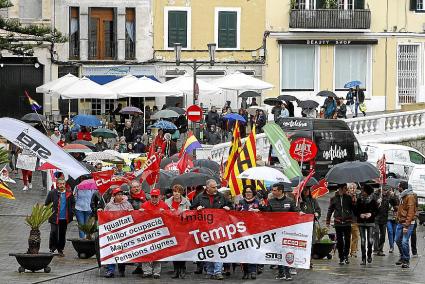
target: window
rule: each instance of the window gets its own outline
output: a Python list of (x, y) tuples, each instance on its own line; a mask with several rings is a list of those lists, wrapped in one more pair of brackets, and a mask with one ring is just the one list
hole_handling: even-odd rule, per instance
[(128, 59), (134, 59), (135, 57), (135, 38), (136, 40), (135, 33), (135, 9), (133, 8), (127, 8), (126, 11), (125, 35), (125, 58)]
[(425, 159), (422, 155), (418, 153), (413, 151), (409, 151), (410, 161), (415, 164), (425, 164)]
[[(338, 0), (338, 9), (346, 10), (350, 10), (354, 9), (354, 0)], [(358, 0), (357, 2), (359, 2)]]
[(116, 25), (114, 9), (108, 8), (90, 8), (89, 23), (89, 59), (98, 59), (102, 60), (109, 59), (115, 59), (116, 55)]
[(424, 4), (424, 0), (416, 0), (417, 4), (416, 2), (416, 10), (425, 10)]
[(348, 82), (356, 80), (362, 82), (361, 88), (366, 89), (368, 64), (368, 55), (367, 46), (363, 45), (353, 46), (335, 46), (335, 89), (338, 90), (344, 89), (344, 85)]
[(42, 18), (42, 0), (20, 0), (19, 3), (19, 15), (20, 19), (27, 19), (38, 20)]
[(281, 85), (282, 91), (293, 90), (314, 91), (315, 75), (315, 47), (306, 45), (294, 45), (282, 45), (281, 68)]
[(191, 12), (190, 7), (165, 7), (164, 14), (165, 15), (164, 22), (164, 35), (165, 33), (164, 41), (164, 45), (166, 49), (170, 49), (174, 48), (175, 43), (181, 43), (183, 49), (190, 49), (191, 41)]
[(216, 8), (215, 25), (215, 42), (219, 42), (218, 43), (217, 49), (240, 49), (240, 8)]
[(80, 45), (79, 30), (80, 29), (79, 24), (79, 8), (77, 7), (71, 7), (70, 10), (69, 34), (69, 55), (70, 59), (78, 59), (79, 57), (79, 49)]
[(102, 113), (101, 105), (102, 107), (101, 99), (91, 99), (91, 114), (94, 115), (101, 115)]

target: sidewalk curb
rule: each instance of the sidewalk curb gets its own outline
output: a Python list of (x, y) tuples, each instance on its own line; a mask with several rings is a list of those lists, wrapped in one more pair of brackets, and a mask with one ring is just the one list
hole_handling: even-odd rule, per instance
[(94, 267), (90, 268), (79, 271), (74, 272), (59, 276), (54, 277), (52, 278), (39, 281), (35, 282), (32, 282), (32, 284), (44, 283), (59, 279), (74, 275), (82, 273), (96, 269), (100, 268), (97, 266)]

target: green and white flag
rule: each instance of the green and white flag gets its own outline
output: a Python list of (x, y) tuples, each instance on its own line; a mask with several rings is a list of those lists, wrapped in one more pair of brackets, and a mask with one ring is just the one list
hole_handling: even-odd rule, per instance
[(302, 173), (299, 165), (297, 161), (296, 161), (290, 156), (289, 151), (290, 147), (290, 143), (286, 135), (282, 129), (277, 124), (273, 122), (268, 122), (263, 128), (263, 129), (273, 148), (274, 152), (277, 156), (281, 165), (283, 166), (285, 175), (290, 179), (295, 177), (302, 176)]

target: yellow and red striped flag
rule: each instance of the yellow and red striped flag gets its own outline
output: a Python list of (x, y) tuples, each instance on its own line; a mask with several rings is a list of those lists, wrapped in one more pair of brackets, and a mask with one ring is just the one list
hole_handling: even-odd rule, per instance
[(257, 188), (257, 182), (253, 180), (241, 179), (237, 178), (242, 172), (248, 169), (256, 166), (256, 141), (255, 126), (247, 139), (234, 164), (233, 169), (230, 173), (229, 185), (232, 195), (236, 196), (241, 194), (244, 187), (253, 185)]
[(8, 199), (12, 199), (14, 200), (15, 198), (13, 192), (7, 187), (5, 183), (0, 183), (0, 197), (3, 197)]
[(235, 162), (238, 157), (238, 155), (241, 150), (241, 136), (240, 134), (238, 121), (236, 121), (233, 133), (232, 144), (231, 146), (229, 155), (227, 160), (226, 165), (223, 176), (222, 178), (227, 181), (229, 181), (230, 173), (232, 170), (234, 166)]

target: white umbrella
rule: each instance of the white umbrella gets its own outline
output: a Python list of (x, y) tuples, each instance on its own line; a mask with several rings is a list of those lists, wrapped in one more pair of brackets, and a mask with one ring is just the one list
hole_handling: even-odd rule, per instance
[[(192, 94), (193, 92), (193, 80), (194, 80), (193, 76), (188, 75), (184, 75), (168, 81), (163, 84), (164, 85), (187, 94)], [(199, 94), (202, 95), (214, 95), (221, 92), (221, 90), (217, 87), (200, 79), (197, 78), (196, 82), (197, 82), (199, 90)]]
[(167, 119), (172, 118), (176, 118), (180, 116), (176, 111), (165, 109), (166, 110), (161, 110), (157, 112), (153, 115), (152, 114), (151, 119), (159, 119), (163, 118)]
[(86, 77), (82, 77), (77, 81), (56, 91), (56, 93), (65, 99), (117, 99), (117, 93), (105, 87), (94, 82)]
[(261, 167), (256, 167), (250, 168), (241, 173), (237, 178), (244, 179), (260, 180), (264, 180), (274, 182), (284, 182), (289, 183), (291, 182), (288, 177), (283, 174), (282, 172), (277, 169), (269, 167), (263, 166)]
[(267, 112), (267, 110), (262, 107), (256, 106), (250, 106), (250, 108), (249, 106), (247, 110), (246, 108), (247, 113), (251, 115), (255, 115), (257, 110), (264, 110), (262, 111)]
[(233, 90), (265, 90), (272, 89), (274, 86), (271, 84), (251, 76), (242, 73), (238, 71), (234, 73), (223, 77), (213, 81), (210, 83), (222, 89)]
[(138, 78), (130, 74), (127, 74), (127, 75), (112, 81), (108, 83), (103, 85), (113, 91), (118, 93), (122, 88), (137, 81), (138, 79)]
[(70, 85), (74, 83), (79, 80), (79, 78), (71, 74), (67, 74), (67, 75), (61, 77), (44, 84), (43, 85), (36, 88), (36, 92), (39, 93), (48, 93), (52, 94), (57, 90)]
[(143, 77), (124, 87), (117, 93), (121, 97), (156, 97), (177, 96), (182, 96), (181, 91), (171, 88), (151, 79), (146, 77)]

